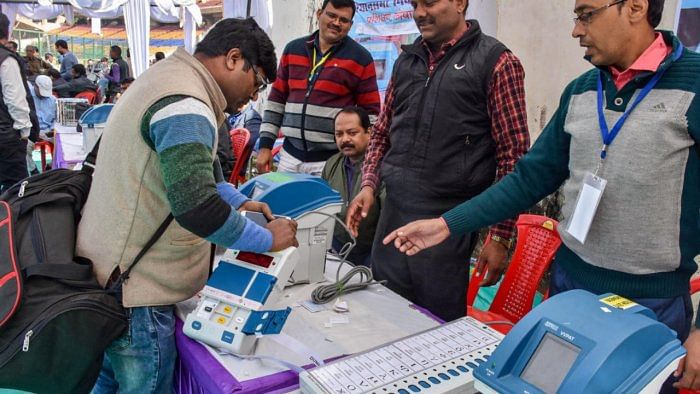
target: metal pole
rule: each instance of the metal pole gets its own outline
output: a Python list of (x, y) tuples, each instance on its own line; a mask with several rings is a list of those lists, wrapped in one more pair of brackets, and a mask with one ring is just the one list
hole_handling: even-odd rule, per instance
[(246, 16), (247, 18), (251, 16), (251, 14), (252, 0), (247, 0), (247, 7)]

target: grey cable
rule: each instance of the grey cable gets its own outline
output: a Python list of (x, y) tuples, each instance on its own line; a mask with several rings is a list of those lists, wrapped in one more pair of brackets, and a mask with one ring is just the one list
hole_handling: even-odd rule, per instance
[[(312, 302), (319, 304), (325, 304), (344, 294), (363, 289), (374, 284), (382, 284), (386, 281), (375, 281), (370, 268), (365, 266), (356, 266), (347, 260), (347, 257), (355, 246), (357, 241), (343, 221), (335, 215), (314, 211), (313, 213), (327, 216), (332, 218), (341, 225), (350, 237), (351, 241), (345, 244), (337, 254), (340, 261), (336, 274), (336, 282), (331, 284), (318, 286), (312, 293), (311, 298)], [(340, 278), (340, 272), (343, 264), (347, 264), (352, 267), (347, 274)], [(360, 279), (359, 283), (350, 283), (354, 276), (359, 275)]]

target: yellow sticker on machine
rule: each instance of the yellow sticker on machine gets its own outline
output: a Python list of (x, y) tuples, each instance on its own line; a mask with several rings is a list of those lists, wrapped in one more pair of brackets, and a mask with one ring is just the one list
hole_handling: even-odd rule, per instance
[(636, 303), (628, 299), (621, 296), (616, 295), (613, 295), (600, 299), (601, 302), (612, 307), (619, 309), (627, 309), (633, 307), (637, 305)]

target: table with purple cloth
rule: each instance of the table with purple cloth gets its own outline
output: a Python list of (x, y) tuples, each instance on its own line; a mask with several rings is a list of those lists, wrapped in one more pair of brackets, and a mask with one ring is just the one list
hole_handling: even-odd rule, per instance
[(55, 125), (55, 134), (53, 158), (53, 168), (72, 168), (83, 161), (86, 157), (86, 153), (83, 149), (83, 141), (82, 134), (78, 133), (75, 126), (65, 126)]
[[(310, 294), (319, 284), (301, 285), (286, 288), (279, 302), (265, 309), (277, 309), (291, 306), (292, 310), (282, 333), (305, 345), (313, 354), (325, 360), (333, 359), (365, 350), (439, 325), (440, 320), (381, 285), (374, 285), (367, 288), (341, 297), (348, 304), (349, 312), (340, 314), (333, 311), (333, 303), (326, 304), (323, 310), (313, 313), (299, 304), (310, 299)], [(287, 393), (298, 389), (298, 374), (279, 363), (267, 360), (241, 359), (231, 355), (221, 354), (212, 348), (187, 337), (182, 332), (184, 317), (196, 306), (196, 298), (177, 305), (176, 340), (179, 354), (175, 378), (176, 392), (183, 394), (216, 393)], [(260, 338), (253, 355), (274, 357), (302, 367), (309, 368), (309, 354), (303, 355), (291, 350), (296, 347), (293, 343), (286, 343), (284, 339), (274, 335)], [(326, 278), (335, 280), (338, 261), (329, 257), (326, 268)], [(347, 271), (344, 265), (341, 275)]]

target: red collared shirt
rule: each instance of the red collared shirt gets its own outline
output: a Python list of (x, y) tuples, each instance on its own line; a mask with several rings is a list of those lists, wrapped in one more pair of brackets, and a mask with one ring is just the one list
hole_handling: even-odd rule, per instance
[(655, 40), (627, 70), (621, 71), (611, 66), (610, 69), (613, 81), (619, 92), (626, 84), (632, 80), (639, 74), (646, 71), (655, 72), (663, 61), (672, 51), (672, 47), (666, 44), (661, 33), (657, 32)]
[[(530, 143), (527, 121), (524, 82), (524, 70), (518, 58), (507, 50), (501, 55), (494, 68), (488, 91), (487, 109), (491, 119), (491, 133), (496, 145), (497, 181), (512, 171), (516, 163), (528, 150)], [(390, 147), (389, 132), (393, 115), (392, 107), (394, 98), (393, 83), (389, 82), (383, 108), (374, 126), (363, 169), (362, 187), (369, 186), (376, 190), (379, 184), (379, 167), (383, 157)], [(462, 37), (461, 35), (441, 45), (436, 54), (429, 50), (429, 73), (431, 74), (451, 47), (455, 45)], [(515, 222), (512, 218), (490, 227), (491, 234), (507, 239), (514, 237)]]

